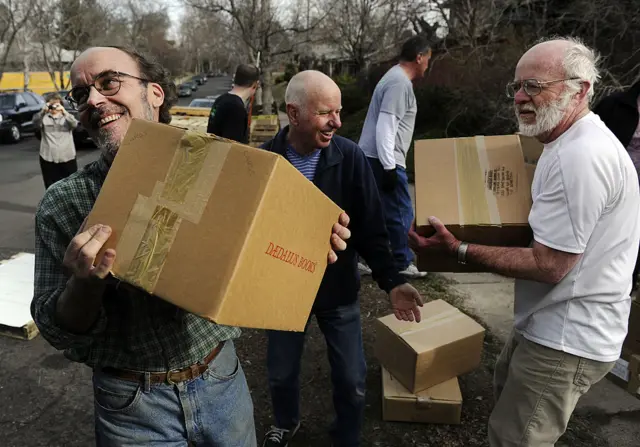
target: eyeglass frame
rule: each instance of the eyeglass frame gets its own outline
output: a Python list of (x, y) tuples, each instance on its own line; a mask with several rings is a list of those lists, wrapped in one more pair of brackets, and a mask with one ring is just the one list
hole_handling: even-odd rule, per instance
[[(547, 81), (540, 81), (534, 78), (521, 80), (522, 81), (515, 81), (509, 82), (506, 86), (506, 94), (508, 98), (513, 99), (519, 90), (524, 88), (526, 94), (531, 97), (536, 96), (542, 93), (543, 89), (548, 85), (560, 82), (575, 80), (580, 80), (581, 78), (573, 77), (575, 78), (569, 78)], [(538, 84), (540, 88), (540, 92), (534, 94), (528, 93), (524, 83), (528, 81), (534, 81)], [(519, 88), (514, 90), (513, 97), (509, 92), (509, 87), (519, 82)]]
[[(132, 75), (127, 73), (114, 70), (106, 70), (96, 76), (93, 83), (85, 86), (72, 88), (64, 98), (77, 108), (79, 109), (87, 103), (85, 101), (82, 105), (77, 101), (73, 99), (72, 93), (75, 88), (82, 88), (88, 90), (87, 100), (89, 99), (91, 87), (95, 88), (97, 92), (106, 97), (116, 96), (121, 88), (123, 80), (117, 78), (120, 76), (127, 77), (138, 80), (144, 83), (152, 82), (151, 80)], [(104, 94), (95, 84), (98, 79), (108, 74), (112, 74), (117, 80), (119, 84), (117, 90), (112, 94)]]

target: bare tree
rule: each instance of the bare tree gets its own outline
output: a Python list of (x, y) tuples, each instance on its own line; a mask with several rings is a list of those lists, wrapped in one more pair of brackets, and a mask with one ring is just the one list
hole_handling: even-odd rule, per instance
[(180, 29), (181, 43), (181, 50), (184, 55), (182, 65), (183, 71), (189, 71), (198, 73), (207, 69), (211, 71), (215, 68), (227, 70), (235, 66), (243, 60), (242, 56), (245, 52), (242, 42), (232, 23), (228, 23), (229, 19), (219, 14), (203, 14), (200, 9), (188, 8), (183, 18)]
[(1, 46), (0, 53), (0, 81), (2, 78), (9, 55), (18, 34), (28, 22), (34, 10), (37, 0), (0, 0), (0, 42)]
[(329, 17), (324, 26), (324, 35), (330, 43), (355, 63), (356, 71), (364, 69), (372, 55), (394, 48), (410, 29), (411, 19), (415, 17), (415, 11), (420, 2), (409, 0), (337, 0), (331, 9)]
[(308, 26), (302, 25), (300, 10), (296, 7), (294, 17), (288, 16), (276, 7), (271, 0), (185, 0), (186, 5), (211, 13), (220, 14), (228, 19), (228, 26), (235, 31), (245, 47), (249, 60), (255, 64), (259, 64), (263, 74), (261, 95), (257, 94), (257, 104), (263, 105), (263, 113), (269, 114), (273, 112), (272, 105), (273, 101), (272, 88), (273, 84), (272, 73), (274, 64), (279, 56), (292, 53), (295, 48), (310, 41), (305, 35), (319, 24), (327, 13), (318, 14), (318, 10), (312, 2), (309, 8), (310, 19)]
[(97, 38), (105, 34), (109, 13), (98, 0), (38, 0), (35, 4), (29, 27), (32, 35), (29, 39), (32, 48), (36, 44), (39, 48), (38, 55), (31, 55), (38, 58), (42, 65), (49, 73), (52, 82), (57, 90), (64, 90), (68, 88), (69, 80), (64, 76), (70, 64), (82, 50), (94, 44)]

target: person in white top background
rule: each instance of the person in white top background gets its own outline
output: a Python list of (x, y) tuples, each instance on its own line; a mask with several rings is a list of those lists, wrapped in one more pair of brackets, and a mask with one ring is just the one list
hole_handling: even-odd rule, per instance
[(40, 129), (41, 140), (40, 145), (40, 163), (45, 189), (49, 188), (52, 184), (69, 176), (77, 171), (76, 149), (73, 138), (73, 130), (77, 127), (78, 123), (74, 116), (65, 110), (62, 103), (62, 98), (59, 94), (55, 93), (48, 96), (47, 102), (41, 112), (33, 117), (34, 127)]
[(536, 138), (545, 145), (534, 175), (532, 187), (533, 205), (528, 219), (535, 239), (529, 248), (481, 246), (458, 241), (435, 216), (429, 219), (437, 234), (429, 238), (420, 237), (413, 229), (408, 233), (412, 247), (422, 250), (446, 250), (461, 262), (474, 263), (499, 274), (515, 278), (514, 329), (497, 361), (494, 376), (495, 407), (490, 417), (488, 430), (490, 446), (552, 446), (565, 431), (570, 417), (580, 397), (609, 372), (618, 358), (627, 332), (630, 304), (631, 279), (640, 240), (640, 196), (637, 173), (625, 148), (589, 106), (598, 77), (597, 54), (574, 38), (562, 38), (542, 42), (529, 49), (517, 64), (514, 81), (508, 85), (508, 93), (513, 99), (520, 132)]

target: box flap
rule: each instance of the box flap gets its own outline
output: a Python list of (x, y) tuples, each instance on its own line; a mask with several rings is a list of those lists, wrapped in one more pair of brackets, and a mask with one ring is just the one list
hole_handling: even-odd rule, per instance
[(391, 373), (382, 366), (383, 386), (383, 395), (387, 398), (415, 400), (418, 405), (425, 404), (429, 404), (435, 402), (441, 402), (462, 403), (462, 398), (458, 378), (454, 378), (415, 394), (413, 394), (391, 375)]
[(380, 322), (385, 325), (393, 332), (401, 337), (415, 352), (420, 353), (451, 343), (464, 338), (473, 336), (484, 332), (484, 328), (479, 324), (453, 306), (442, 300), (436, 300), (425, 304), (421, 310), (422, 316), (422, 321), (418, 323), (397, 320), (393, 314), (380, 318)]
[[(113, 232), (103, 249), (114, 248), (117, 253), (112, 273), (116, 276), (168, 301), (189, 294), (189, 300), (170, 301), (191, 312), (209, 316), (215, 315), (234, 268), (252, 219), (252, 212), (261, 198), (278, 156), (264, 151), (241, 147), (211, 135), (190, 133), (175, 127), (134, 118), (87, 221), (87, 226), (98, 223), (111, 225)], [(226, 163), (229, 159), (239, 159), (231, 170)], [(220, 239), (220, 232), (235, 236)], [(245, 157), (247, 149), (252, 151), (251, 157)], [(228, 200), (229, 195), (236, 195), (236, 200)], [(203, 220), (208, 225), (198, 225)], [(213, 250), (201, 250), (210, 246)]]
[(428, 217), (437, 216), (446, 225), (498, 225), (527, 224), (532, 201), (530, 190), (530, 175), (526, 169), (520, 141), (517, 135), (421, 140), (415, 142), (416, 214), (416, 220), (418, 227), (428, 225)]
[(535, 138), (522, 135), (518, 134), (520, 140), (524, 158), (526, 164), (535, 166), (537, 163), (544, 149), (544, 145)]

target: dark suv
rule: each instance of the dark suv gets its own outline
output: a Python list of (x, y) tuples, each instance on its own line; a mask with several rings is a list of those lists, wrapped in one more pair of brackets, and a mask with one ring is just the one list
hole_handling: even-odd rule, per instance
[(9, 142), (14, 143), (20, 141), (24, 132), (32, 132), (35, 130), (33, 124), (33, 116), (41, 111), (45, 103), (44, 99), (40, 96), (32, 92), (17, 91), (13, 92), (6, 92), (0, 93), (0, 140), (3, 142)]
[[(80, 122), (78, 110), (70, 103), (65, 99), (69, 91), (67, 90), (63, 90), (56, 92), (50, 92), (43, 94), (46, 101), (54, 93), (58, 93), (63, 99), (62, 104), (66, 111), (75, 117), (78, 122), (77, 127), (73, 131), (73, 137), (76, 148), (81, 148), (87, 146), (94, 146), (93, 142), (87, 131)], [(36, 129), (36, 137), (40, 138), (39, 129)]]

